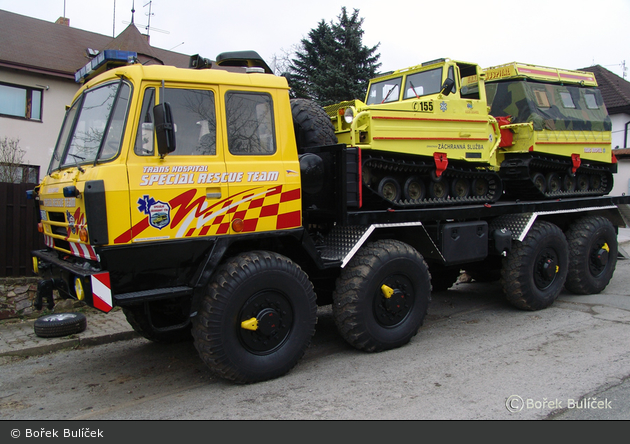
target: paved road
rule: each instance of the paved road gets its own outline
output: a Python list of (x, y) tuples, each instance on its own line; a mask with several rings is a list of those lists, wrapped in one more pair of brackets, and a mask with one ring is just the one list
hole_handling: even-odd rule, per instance
[[(448, 291), (434, 294), (425, 325), (407, 347), (373, 355), (353, 350), (337, 334), (328, 306), (321, 310), (316, 336), (302, 361), (285, 377), (253, 385), (236, 385), (214, 378), (204, 367), (191, 343), (163, 346), (139, 339), (61, 351), (37, 357), (0, 357), (0, 419), (347, 419), (568, 419), (598, 417), (609, 419), (630, 419), (630, 407), (627, 381), (630, 374), (630, 260), (620, 261), (613, 281), (600, 296), (575, 296), (563, 293), (551, 308), (533, 313), (514, 309), (505, 302), (498, 284), (461, 284)], [(568, 402), (588, 401), (588, 409), (567, 409)], [(591, 401), (609, 400), (604, 410)]]

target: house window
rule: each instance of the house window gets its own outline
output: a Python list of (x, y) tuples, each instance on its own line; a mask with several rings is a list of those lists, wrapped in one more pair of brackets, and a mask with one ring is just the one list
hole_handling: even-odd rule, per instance
[(40, 89), (4, 84), (0, 84), (0, 115), (22, 118), (30, 120), (37, 120), (41, 121), (42, 107), (42, 90)]

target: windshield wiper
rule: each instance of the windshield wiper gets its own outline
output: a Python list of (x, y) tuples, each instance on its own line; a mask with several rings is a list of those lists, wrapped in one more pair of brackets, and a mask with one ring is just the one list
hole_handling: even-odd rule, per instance
[(68, 155), (74, 158), (75, 160), (75, 164), (78, 170), (82, 173), (86, 172), (85, 171), (79, 164), (78, 162), (79, 158), (81, 160), (85, 160), (85, 158), (80, 156), (68, 153)]
[(386, 96), (381, 103), (381, 104), (385, 102), (393, 91), (398, 85), (394, 85), (388, 92)]
[(419, 98), (419, 95), (417, 93), (413, 84), (410, 79), (409, 83), (411, 87), (413, 92), (416, 96), (416, 98)]

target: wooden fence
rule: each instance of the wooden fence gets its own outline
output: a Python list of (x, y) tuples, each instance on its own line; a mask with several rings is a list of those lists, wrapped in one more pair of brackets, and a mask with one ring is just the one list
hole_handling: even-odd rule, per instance
[(37, 230), (37, 216), (34, 202), (26, 198), (26, 191), (34, 188), (37, 184), (31, 183), (0, 183), (0, 277), (18, 277), (33, 276), (31, 254), (32, 250), (44, 248), (43, 237)]

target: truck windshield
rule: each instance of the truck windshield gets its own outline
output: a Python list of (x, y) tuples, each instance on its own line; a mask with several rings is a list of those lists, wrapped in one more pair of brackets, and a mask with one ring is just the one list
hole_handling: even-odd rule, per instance
[(72, 106), (67, 112), (49, 168), (49, 173), (55, 170), (80, 164), (94, 163), (115, 158), (120, 150), (129, 101), (130, 87), (127, 83), (120, 81), (107, 84), (87, 90)]

